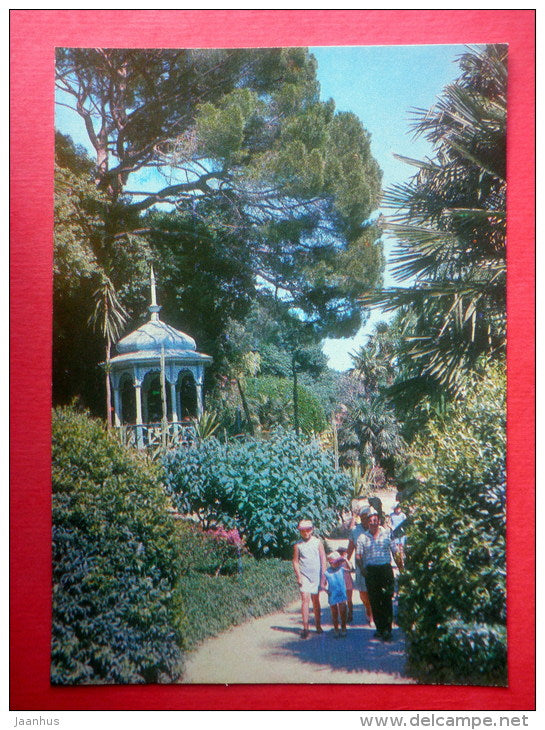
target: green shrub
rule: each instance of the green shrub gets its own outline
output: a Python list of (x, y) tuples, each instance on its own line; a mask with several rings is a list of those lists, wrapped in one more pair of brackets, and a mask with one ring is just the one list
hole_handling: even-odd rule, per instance
[(171, 518), (167, 514), (166, 496), (160, 484), (157, 470), (132, 451), (125, 449), (106, 432), (102, 424), (70, 409), (62, 408), (53, 413), (53, 612), (51, 680), (53, 684), (100, 683), (135, 683), (173, 681), (179, 675), (181, 658), (178, 632), (172, 627), (182, 614), (174, 588), (179, 572), (178, 548)]
[(452, 620), (440, 627), (439, 645), (443, 662), (457, 674), (462, 676), (470, 674), (476, 677), (483, 676), (494, 676), (500, 668), (499, 678), (502, 679), (507, 660), (506, 645), (506, 627), (502, 625), (478, 624), (479, 623), (466, 624), (457, 620)]
[(299, 593), (295, 581), (291, 563), (272, 558), (258, 561), (249, 557), (244, 557), (242, 561), (242, 571), (241, 575), (214, 577), (200, 573), (192, 573), (181, 577), (179, 584), (181, 600), (184, 606), (184, 626), (187, 634), (186, 645), (189, 650), (207, 637), (216, 635), (232, 626), (249, 619), (284, 609), (286, 605), (297, 599)]
[(249, 438), (224, 444), (213, 438), (170, 454), (165, 459), (166, 485), (178, 510), (183, 513), (197, 513), (205, 528), (218, 523), (229, 529), (236, 527), (254, 555), (289, 557), (294, 542), (297, 538), (296, 524), (302, 516), (313, 519), (318, 530), (327, 531), (336, 521), (339, 514), (350, 498), (351, 484), (348, 476), (335, 470), (331, 460), (314, 441), (297, 438), (294, 433), (277, 430), (266, 440)]
[(408, 532), (406, 571), (400, 578), (400, 623), (407, 633), (409, 659), (415, 671), (425, 675), (450, 676), (452, 681), (472, 681), (488, 674), (499, 680), (505, 677), (506, 637), (504, 629), (506, 614), (505, 585), (506, 566), (505, 559), (505, 377), (500, 365), (490, 366), (486, 376), (469, 384), (465, 397), (443, 417), (432, 420), (416, 442), (414, 457), (415, 466), (425, 481), (407, 503), (414, 514)]

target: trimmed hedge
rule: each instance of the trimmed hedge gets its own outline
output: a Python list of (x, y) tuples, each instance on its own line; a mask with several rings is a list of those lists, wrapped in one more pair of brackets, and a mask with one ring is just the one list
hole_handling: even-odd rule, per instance
[(296, 437), (294, 433), (278, 430), (267, 440), (248, 438), (240, 441), (224, 443), (212, 438), (165, 456), (166, 486), (178, 510), (183, 513), (196, 513), (205, 527), (221, 523), (226, 529), (237, 528), (251, 551), (257, 557), (290, 557), (294, 543), (298, 538), (296, 525), (303, 516), (313, 519), (318, 531), (325, 533), (335, 524), (344, 506), (349, 503), (352, 486), (350, 478), (345, 474), (335, 470), (331, 458), (323, 452), (315, 441)]
[(438, 641), (443, 661), (453, 673), (459, 676), (489, 677), (501, 679), (505, 671), (507, 659), (507, 635), (506, 626), (474, 623), (466, 624), (459, 620), (451, 620), (439, 626), (439, 637)]
[(180, 633), (173, 627), (183, 613), (174, 589), (179, 572), (179, 550), (172, 520), (167, 513), (167, 499), (159, 479), (158, 470), (133, 451), (123, 448), (101, 423), (69, 408), (60, 408), (53, 413), (53, 613), (51, 680), (53, 684), (171, 682), (179, 676), (181, 669)]

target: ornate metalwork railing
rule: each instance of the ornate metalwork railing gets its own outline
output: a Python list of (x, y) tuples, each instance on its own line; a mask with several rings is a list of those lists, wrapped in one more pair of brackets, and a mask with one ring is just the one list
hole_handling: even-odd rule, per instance
[(126, 424), (118, 428), (118, 432), (122, 443), (127, 446), (131, 446), (136, 448), (157, 449), (172, 449), (190, 445), (195, 442), (195, 430), (193, 424), (182, 422), (170, 422), (166, 424), (156, 423), (149, 423), (140, 425)]

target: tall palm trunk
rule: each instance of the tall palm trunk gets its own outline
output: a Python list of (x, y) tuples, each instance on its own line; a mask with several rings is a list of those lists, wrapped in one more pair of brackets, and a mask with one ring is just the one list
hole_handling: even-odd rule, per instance
[(110, 378), (111, 345), (118, 339), (122, 328), (128, 317), (128, 313), (119, 301), (111, 280), (103, 273), (99, 287), (94, 292), (95, 305), (94, 310), (87, 321), (95, 328), (99, 326), (106, 344), (105, 376), (107, 429), (111, 429), (112, 423), (111, 389)]
[(111, 394), (110, 369), (111, 346), (111, 342), (107, 340), (106, 347), (106, 358), (105, 377), (106, 399), (107, 423), (107, 428), (110, 429), (112, 428), (112, 417)]

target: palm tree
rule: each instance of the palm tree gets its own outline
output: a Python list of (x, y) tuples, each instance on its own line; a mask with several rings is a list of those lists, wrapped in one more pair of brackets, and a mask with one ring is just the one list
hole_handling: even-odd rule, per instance
[(345, 397), (338, 430), (339, 451), (344, 465), (354, 465), (359, 464), (362, 469), (380, 467), (391, 473), (395, 462), (401, 459), (406, 450), (406, 445), (401, 433), (401, 424), (384, 396), (388, 388), (382, 387), (377, 392), (370, 389), (355, 367), (346, 377), (344, 388)]
[(403, 452), (405, 445), (400, 433), (400, 425), (392, 411), (382, 399), (375, 398), (371, 400), (361, 400), (358, 405), (349, 412), (349, 422), (357, 435), (360, 446), (360, 459), (363, 465), (368, 464), (373, 467), (378, 464), (382, 466)]
[(371, 397), (379, 394), (392, 384), (395, 376), (395, 368), (397, 344), (395, 331), (387, 323), (379, 322), (375, 326), (374, 330), (369, 336), (366, 344), (350, 355), (353, 362), (353, 370), (363, 384), (366, 396)]
[(101, 281), (93, 296), (95, 303), (94, 309), (88, 320), (95, 330), (99, 328), (105, 340), (106, 346), (105, 373), (107, 424), (108, 428), (112, 427), (111, 408), (110, 362), (112, 343), (118, 340), (123, 327), (127, 320), (128, 313), (119, 300), (113, 283), (105, 273), (101, 271)]
[(410, 284), (370, 293), (364, 297), (364, 303), (382, 306), (383, 311), (401, 310), (405, 329), (405, 345), (401, 353), (413, 374), (429, 378), (444, 388), (456, 392), (463, 372), (474, 365), (482, 354), (495, 355), (505, 352), (505, 221), (506, 185), (505, 162), (506, 118), (506, 46), (495, 45), (480, 49), (471, 49), (458, 59), (463, 73), (456, 82), (446, 88), (435, 106), (428, 111), (414, 110), (413, 129), (415, 136), (422, 135), (436, 147), (434, 159), (422, 161), (400, 158), (418, 170), (409, 182), (391, 187), (384, 195), (384, 202), (393, 212), (386, 225), (397, 238), (393, 272), (398, 281)]

